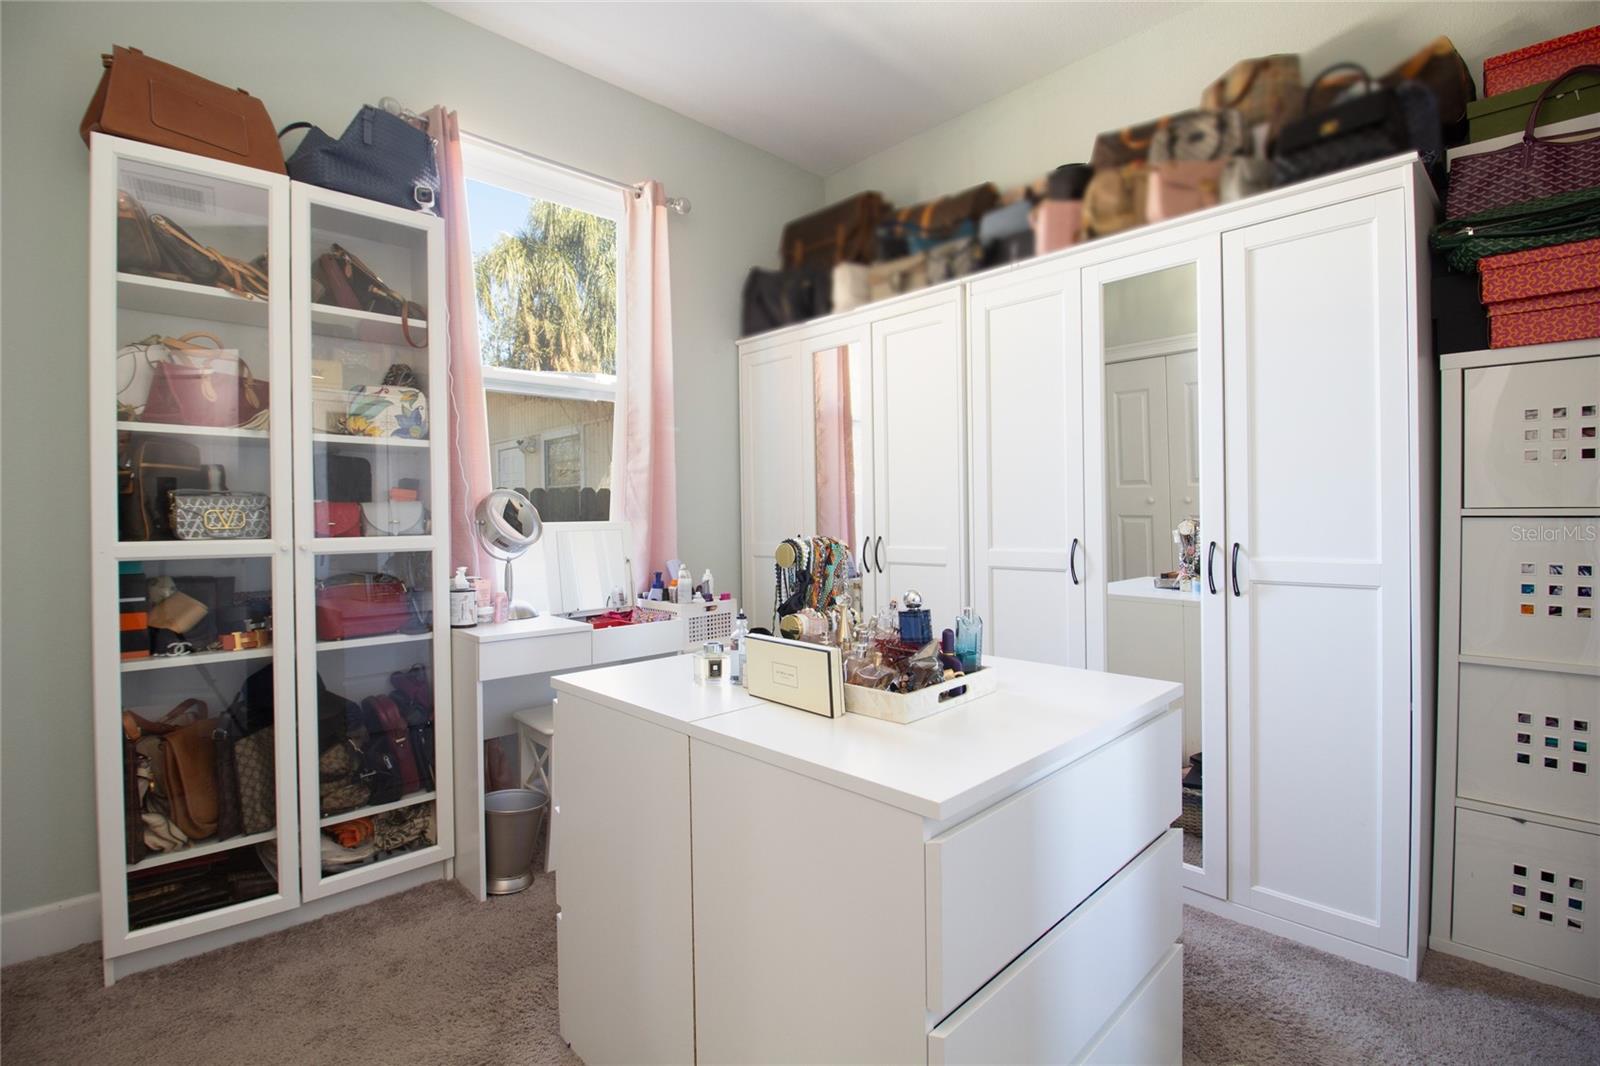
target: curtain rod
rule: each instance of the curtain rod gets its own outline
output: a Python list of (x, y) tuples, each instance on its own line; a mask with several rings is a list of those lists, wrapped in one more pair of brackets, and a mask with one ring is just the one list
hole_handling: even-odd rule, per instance
[[(607, 177), (474, 133), (463, 131), (463, 136), (512, 154), (516, 155), (574, 176), (593, 181), (624, 191), (631, 192), (635, 200), (643, 194), (641, 185)], [(672, 211), (680, 215), (689, 214), (691, 203), (684, 197), (670, 197), (664, 203)]]

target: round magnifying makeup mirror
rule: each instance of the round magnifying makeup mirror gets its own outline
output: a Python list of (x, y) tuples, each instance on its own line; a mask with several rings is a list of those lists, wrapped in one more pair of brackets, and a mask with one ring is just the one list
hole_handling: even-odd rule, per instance
[(495, 489), (480, 501), (476, 510), (476, 521), (478, 534), (487, 552), (505, 563), (503, 587), (510, 605), (511, 618), (533, 618), (536, 613), (528, 603), (517, 601), (514, 596), (512, 562), (540, 539), (543, 529), (541, 518), (531, 501), (520, 492), (510, 489)]

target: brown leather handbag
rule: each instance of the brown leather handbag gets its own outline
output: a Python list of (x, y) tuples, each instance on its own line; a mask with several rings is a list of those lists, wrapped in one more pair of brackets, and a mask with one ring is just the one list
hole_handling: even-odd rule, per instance
[(172, 821), (192, 840), (210, 837), (217, 833), (220, 812), (214, 732), (217, 723), (208, 718), (201, 718), (166, 735), (162, 745), (165, 764), (165, 782), (168, 787)]
[(1203, 91), (1201, 107), (1209, 111), (1237, 110), (1248, 127), (1267, 126), (1266, 140), (1269, 144), (1285, 123), (1299, 117), (1303, 104), (1304, 92), (1301, 79), (1299, 56), (1292, 54), (1277, 54), (1239, 61)]
[(105, 70), (80, 124), (80, 133), (87, 145), (92, 131), (141, 141), (280, 174), (287, 174), (276, 129), (263, 103), (242, 89), (229, 89), (183, 69), (151, 58), (136, 49), (116, 45), (111, 54), (101, 56)]
[(1149, 167), (1137, 164), (1098, 170), (1084, 193), (1084, 226), (1086, 235), (1091, 238), (1105, 236), (1145, 224), (1148, 196)]
[(425, 339), (420, 343), (413, 338), (410, 326), (411, 319), (426, 320), (426, 310), (422, 305), (408, 299), (388, 285), (359, 258), (338, 244), (332, 244), (330, 252), (320, 256), (314, 269), (314, 281), (322, 284), (322, 291), (315, 301), (346, 308), (399, 317), (403, 337), (411, 348), (424, 348), (427, 343)]
[(877, 258), (876, 227), (890, 209), (878, 192), (865, 192), (785, 224), (781, 238), (781, 260), (786, 268), (808, 267), (825, 270), (844, 262), (871, 263)]

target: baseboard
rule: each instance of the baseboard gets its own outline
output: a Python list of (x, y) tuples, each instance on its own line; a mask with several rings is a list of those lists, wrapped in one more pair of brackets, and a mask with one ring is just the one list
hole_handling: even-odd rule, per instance
[(1186, 887), (1183, 891), (1183, 903), (1219, 916), (1385, 972), (1391, 973), (1411, 981), (1417, 981), (1420, 968), (1419, 961), (1362, 944), (1227, 901), (1217, 899)]
[(1454, 942), (1447, 937), (1431, 936), (1428, 942), (1429, 949), (1445, 954), (1465, 959), (1535, 981), (1566, 989), (1587, 996), (1600, 998), (1600, 983), (1550, 970), (1540, 966)]
[(99, 893), (93, 893), (0, 916), (0, 965), (7, 965), (64, 951), (88, 942), (100, 940), (101, 934)]

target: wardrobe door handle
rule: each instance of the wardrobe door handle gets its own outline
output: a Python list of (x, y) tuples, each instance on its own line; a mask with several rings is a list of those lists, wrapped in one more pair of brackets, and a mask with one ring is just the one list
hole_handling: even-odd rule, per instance
[(1072, 542), (1069, 554), (1069, 568), (1072, 582), (1076, 586), (1081, 584), (1076, 567), (1076, 560), (1080, 543), (1080, 539), (1075, 537)]
[(863, 540), (861, 559), (861, 570), (865, 573), (871, 573), (866, 564), (872, 537), (870, 535)]
[(877, 535), (874, 551), (874, 564), (878, 573), (883, 573), (883, 565), (881, 559), (881, 554), (883, 539), (881, 535)]
[(1238, 578), (1238, 562), (1240, 550), (1240, 546), (1239, 542), (1235, 542), (1232, 548), (1230, 565), (1231, 571), (1232, 592), (1235, 597), (1241, 596)]
[(1218, 546), (1217, 542), (1213, 541), (1209, 543), (1207, 562), (1207, 572), (1209, 591), (1211, 595), (1217, 595), (1217, 590), (1215, 584), (1214, 560), (1216, 551)]

